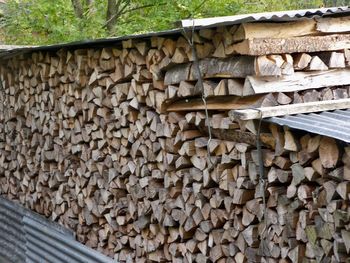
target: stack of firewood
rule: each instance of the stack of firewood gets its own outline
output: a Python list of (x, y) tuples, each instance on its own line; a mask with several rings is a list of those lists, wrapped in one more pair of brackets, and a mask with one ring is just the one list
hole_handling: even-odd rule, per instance
[[(194, 66), (191, 44), (182, 36), (123, 41), (120, 47), (97, 49), (60, 50), (56, 52), (36, 52), (20, 55), (1, 62), (0, 123), (0, 193), (72, 229), (80, 241), (122, 262), (346, 262), (350, 251), (350, 148), (334, 139), (263, 124), (260, 135), (264, 168), (259, 170), (259, 155), (257, 149), (257, 127), (256, 122), (236, 120), (229, 117), (228, 110), (335, 100), (349, 97), (350, 49), (348, 27), (336, 25), (349, 23), (347, 17), (270, 24), (258, 23), (199, 30), (192, 37), (198, 56), (204, 88), (197, 84), (199, 75)], [(204, 91), (210, 116), (207, 120), (202, 95)], [(209, 127), (213, 137), (209, 139)]]

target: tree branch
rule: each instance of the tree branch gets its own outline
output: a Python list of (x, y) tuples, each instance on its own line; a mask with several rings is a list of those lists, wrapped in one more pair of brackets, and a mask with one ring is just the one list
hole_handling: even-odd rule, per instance
[[(131, 8), (127, 10), (125, 10), (127, 6), (128, 5), (124, 5), (120, 11), (118, 12), (112, 17), (108, 20), (106, 22), (103, 26), (103, 28), (107, 27), (108, 29), (108, 22), (109, 24), (110, 20), (115, 19), (117, 20), (120, 16), (130, 12), (146, 8), (155, 6), (155, 4), (150, 4), (146, 5), (140, 6), (133, 8)], [(161, 3), (160, 5), (165, 5), (165, 3)]]
[[(132, 8), (120, 13), (120, 15), (121, 15), (134, 11), (146, 8), (155, 6), (155, 4), (150, 4), (148, 5), (141, 6), (133, 8)], [(165, 5), (165, 3), (161, 3), (163, 4), (159, 4), (161, 5)]]
[(193, 10), (193, 14), (190, 15), (192, 16), (204, 5), (207, 1), (208, 0), (204, 0)]

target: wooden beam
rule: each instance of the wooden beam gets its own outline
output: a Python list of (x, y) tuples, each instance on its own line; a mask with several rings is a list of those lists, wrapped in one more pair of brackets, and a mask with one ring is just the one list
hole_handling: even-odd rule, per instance
[(333, 51), (350, 48), (350, 34), (332, 34), (334, 35), (316, 36), (309, 36), (289, 38), (259, 38), (247, 39), (239, 43), (233, 45), (227, 48), (226, 53), (228, 55), (236, 54), (256, 56), (263, 55), (273, 54), (294, 53), (309, 52), (328, 51)]
[(350, 72), (350, 69), (338, 69), (334, 70), (311, 72), (297, 72), (294, 74), (289, 76), (275, 77), (262, 77), (248, 76), (245, 81), (243, 89), (243, 96), (266, 93), (275, 92), (288, 92), (312, 89), (316, 89), (329, 86), (340, 85), (350, 85), (350, 80), (349, 76)]
[(270, 107), (263, 107), (255, 109), (232, 110), (228, 113), (230, 117), (235, 120), (250, 120), (280, 116), (307, 113), (326, 111), (333, 110), (342, 109), (346, 109), (350, 108), (350, 99), (342, 99), (338, 100), (333, 100), (312, 102), (287, 105)]
[[(273, 95), (269, 94), (270, 95), (263, 95), (251, 96), (243, 98), (235, 96), (219, 96), (207, 98), (207, 110), (222, 110), (243, 109), (255, 107), (260, 107), (263, 105), (268, 106), (277, 105), (276, 101), (274, 100)], [(175, 111), (188, 111), (205, 110), (205, 106), (201, 98), (197, 98), (193, 99), (188, 99), (177, 101), (171, 104), (167, 107), (166, 111), (170, 112)]]

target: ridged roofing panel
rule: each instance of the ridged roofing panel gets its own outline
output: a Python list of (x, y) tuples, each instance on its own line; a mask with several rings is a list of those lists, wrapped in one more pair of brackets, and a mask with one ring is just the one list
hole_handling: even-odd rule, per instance
[(301, 130), (330, 137), (341, 140), (345, 142), (350, 143), (350, 109), (345, 110), (326, 111), (320, 113), (300, 114), (288, 116), (267, 118), (266, 121), (274, 123), (279, 125)]
[(0, 262), (17, 263), (31, 262), (74, 263), (108, 263), (113, 262), (113, 260), (92, 249), (89, 248), (76, 241), (73, 236), (72, 232), (55, 223), (51, 222), (45, 218), (0, 196)]
[(262, 21), (271, 22), (281, 22), (292, 21), (297, 20), (301, 18), (308, 18), (319, 17), (327, 15), (337, 14), (348, 13), (350, 12), (350, 8), (346, 6), (342, 7), (321, 8), (317, 9), (297, 10), (288, 11), (274, 12), (268, 12), (252, 14), (248, 14), (229, 16), (208, 18), (194, 19), (190, 19), (182, 20), (181, 23), (183, 27), (191, 27), (195, 26), (197, 28), (208, 27), (212, 27), (226, 25), (230, 25), (251, 22), (264, 22)]

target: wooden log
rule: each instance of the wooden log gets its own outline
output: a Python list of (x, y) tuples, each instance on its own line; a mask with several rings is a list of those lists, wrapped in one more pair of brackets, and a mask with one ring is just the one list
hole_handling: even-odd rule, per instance
[(277, 100), (278, 104), (282, 105), (286, 105), (291, 103), (292, 102), (292, 98), (291, 98), (287, 95), (283, 93), (278, 93), (278, 95)]
[(312, 58), (309, 54), (303, 53), (299, 54), (294, 58), (294, 68), (297, 70), (302, 70), (308, 67), (309, 63), (311, 62)]
[(263, 76), (278, 76), (282, 75), (282, 71), (281, 66), (283, 65), (278, 65), (272, 60), (268, 58), (266, 57), (268, 56), (259, 56), (256, 60), (256, 75)]
[(320, 59), (330, 68), (332, 69), (337, 68), (345, 68), (345, 58), (344, 53), (340, 52), (324, 52), (319, 54)]
[(321, 162), (323, 167), (326, 168), (334, 168), (336, 165), (339, 159), (339, 150), (336, 141), (332, 138), (326, 137), (322, 137), (321, 142), (320, 140), (319, 153)]
[(309, 66), (308, 64), (307, 70), (314, 71), (319, 71), (328, 70), (328, 66), (317, 56), (313, 56), (311, 60)]

